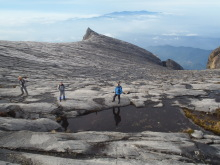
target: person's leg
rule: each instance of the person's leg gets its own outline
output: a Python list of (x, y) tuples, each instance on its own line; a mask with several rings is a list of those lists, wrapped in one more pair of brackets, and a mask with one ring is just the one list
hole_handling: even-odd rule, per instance
[(113, 107), (113, 114), (116, 115), (115, 111), (115, 107)]
[(63, 100), (67, 99), (65, 97), (65, 91), (63, 91)]
[(118, 104), (120, 104), (120, 95), (118, 95)]
[(111, 102), (114, 102), (117, 95), (116, 93), (113, 97), (113, 101)]
[(24, 94), (23, 87), (20, 87), (22, 94), (20, 95), (23, 95)]
[(23, 87), (27, 95), (28, 95), (28, 92), (26, 87)]
[(59, 99), (61, 103), (62, 96), (62, 92), (60, 90), (60, 96)]
[(121, 114), (120, 113), (120, 107), (118, 107), (117, 115)]

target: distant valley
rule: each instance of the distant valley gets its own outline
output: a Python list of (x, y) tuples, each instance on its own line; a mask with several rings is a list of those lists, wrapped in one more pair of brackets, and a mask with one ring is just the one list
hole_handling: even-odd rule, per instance
[(206, 68), (208, 57), (212, 51), (213, 50), (206, 50), (197, 48), (187, 47), (176, 47), (168, 45), (163, 45), (165, 46), (150, 46), (145, 48), (157, 56), (162, 60), (172, 59), (173, 60), (180, 64), (185, 70), (201, 70), (206, 69)]

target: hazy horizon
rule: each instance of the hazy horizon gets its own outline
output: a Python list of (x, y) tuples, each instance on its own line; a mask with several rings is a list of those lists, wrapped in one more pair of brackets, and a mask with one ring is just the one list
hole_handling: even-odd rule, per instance
[(56, 0), (36, 0), (32, 1), (26, 0), (8, 0), (7, 2), (0, 0), (1, 4), (0, 9), (0, 40), (21, 41), (57, 42), (70, 42), (81, 41), (88, 27), (101, 34), (120, 39), (137, 45), (143, 47), (161, 45), (184, 46), (206, 49), (214, 49), (220, 45), (220, 23), (218, 19), (220, 15), (218, 11), (220, 7), (220, 3), (216, 0), (204, 1), (206, 0), (182, 1), (167, 0), (166, 2), (162, 0), (148, 0), (147, 2), (143, 0), (131, 1), (127, 1), (123, 0), (119, 2), (115, 0), (108, 0), (104, 2), (99, 0), (90, 1), (84, 0), (78, 2), (70, 0), (64, 0), (60, 1)]

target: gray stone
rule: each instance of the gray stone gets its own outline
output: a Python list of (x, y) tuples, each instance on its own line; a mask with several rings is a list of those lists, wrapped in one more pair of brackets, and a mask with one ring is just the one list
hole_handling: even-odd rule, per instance
[[(42, 133), (22, 131), (18, 132), (0, 132), (0, 147), (7, 149), (19, 149), (32, 150), (44, 152), (68, 153), (84, 155), (86, 159), (78, 161), (83, 164), (97, 162), (109, 164), (113, 163), (115, 159), (124, 164), (129, 162), (143, 164), (156, 164), (160, 163), (167, 164), (171, 163), (182, 164), (185, 162), (193, 163), (198, 155), (193, 156), (192, 153), (196, 153), (199, 149), (187, 134), (179, 133), (165, 133), (153, 132), (131, 133), (105, 132), (93, 132), (65, 133)], [(45, 162), (49, 161), (54, 162), (51, 159), (57, 160), (57, 162), (62, 161), (72, 162), (77, 160), (50, 157), (39, 155), (25, 154), (24, 152), (23, 156), (34, 162), (39, 161)], [(218, 160), (218, 156), (214, 155), (213, 160)], [(206, 157), (210, 157), (208, 151)], [(204, 154), (206, 154), (204, 150)]]
[(20, 164), (7, 162), (4, 161), (0, 161), (0, 165), (18, 165)]
[(56, 122), (46, 118), (44, 118), (33, 120), (20, 119), (8, 118), (4, 118), (0, 117), (0, 128), (1, 130), (14, 131), (27, 130), (41, 132), (45, 132), (58, 129), (62, 127)]
[(164, 67), (165, 67), (176, 70), (183, 70), (183, 67), (181, 65), (174, 61), (170, 59), (169, 59), (165, 61), (162, 61)]
[(193, 137), (198, 139), (202, 139), (204, 137), (204, 133), (202, 131), (198, 130), (194, 130), (194, 132), (190, 135)]
[(169, 159), (165, 160), (160, 160), (160, 161), (153, 159), (151, 159), (144, 161), (132, 159), (127, 159), (119, 157), (117, 158), (89, 158), (81, 160), (77, 159), (65, 158), (50, 156), (41, 155), (33, 154), (23, 153), (20, 155), (15, 155), (14, 157), (15, 161), (16, 159), (18, 160), (22, 158), (23, 160), (27, 160), (28, 162), (33, 164), (48, 165), (64, 165), (68, 164), (87, 165), (113, 165), (117, 164), (124, 165), (163, 165), (176, 164), (183, 165), (187, 164), (190, 165), (194, 165), (194, 163), (186, 163), (181, 161)]

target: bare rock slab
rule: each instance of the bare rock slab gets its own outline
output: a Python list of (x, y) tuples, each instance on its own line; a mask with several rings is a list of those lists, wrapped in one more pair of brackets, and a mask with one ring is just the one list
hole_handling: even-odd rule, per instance
[(0, 121), (0, 130), (13, 131), (27, 130), (31, 131), (42, 132), (47, 132), (52, 130), (56, 130), (62, 127), (56, 122), (52, 120), (45, 118), (38, 119), (34, 120), (18, 119), (10, 118), (2, 118), (1, 116)]
[[(116, 159), (123, 164), (129, 164), (129, 162), (135, 164), (161, 164), (159, 163), (168, 164), (182, 164), (186, 163), (193, 164), (196, 162), (200, 163), (208, 161), (212, 158), (211, 162), (216, 162), (220, 160), (219, 151), (216, 147), (209, 146), (208, 144), (203, 144), (202, 147), (205, 145), (205, 149), (200, 148), (187, 134), (181, 133), (165, 133), (155, 132), (129, 133), (107, 132), (97, 132), (89, 131), (91, 132), (68, 133), (47, 133), (39, 132), (20, 131), (18, 132), (0, 132), (0, 147), (13, 150), (20, 149), (24, 149), (27, 151), (32, 150), (44, 152), (49, 152), (58, 154), (61, 153), (68, 153), (74, 155), (83, 155), (84, 159), (78, 159), (75, 161), (84, 164), (102, 164), (114, 164)], [(30, 158), (33, 162), (37, 161), (45, 162), (55, 162), (51, 159), (57, 159), (58, 165), (60, 161), (72, 162), (76, 159), (67, 159), (50, 157), (43, 155), (34, 155), (25, 153), (23, 154), (26, 158)], [(203, 158), (203, 160), (199, 159)]]

